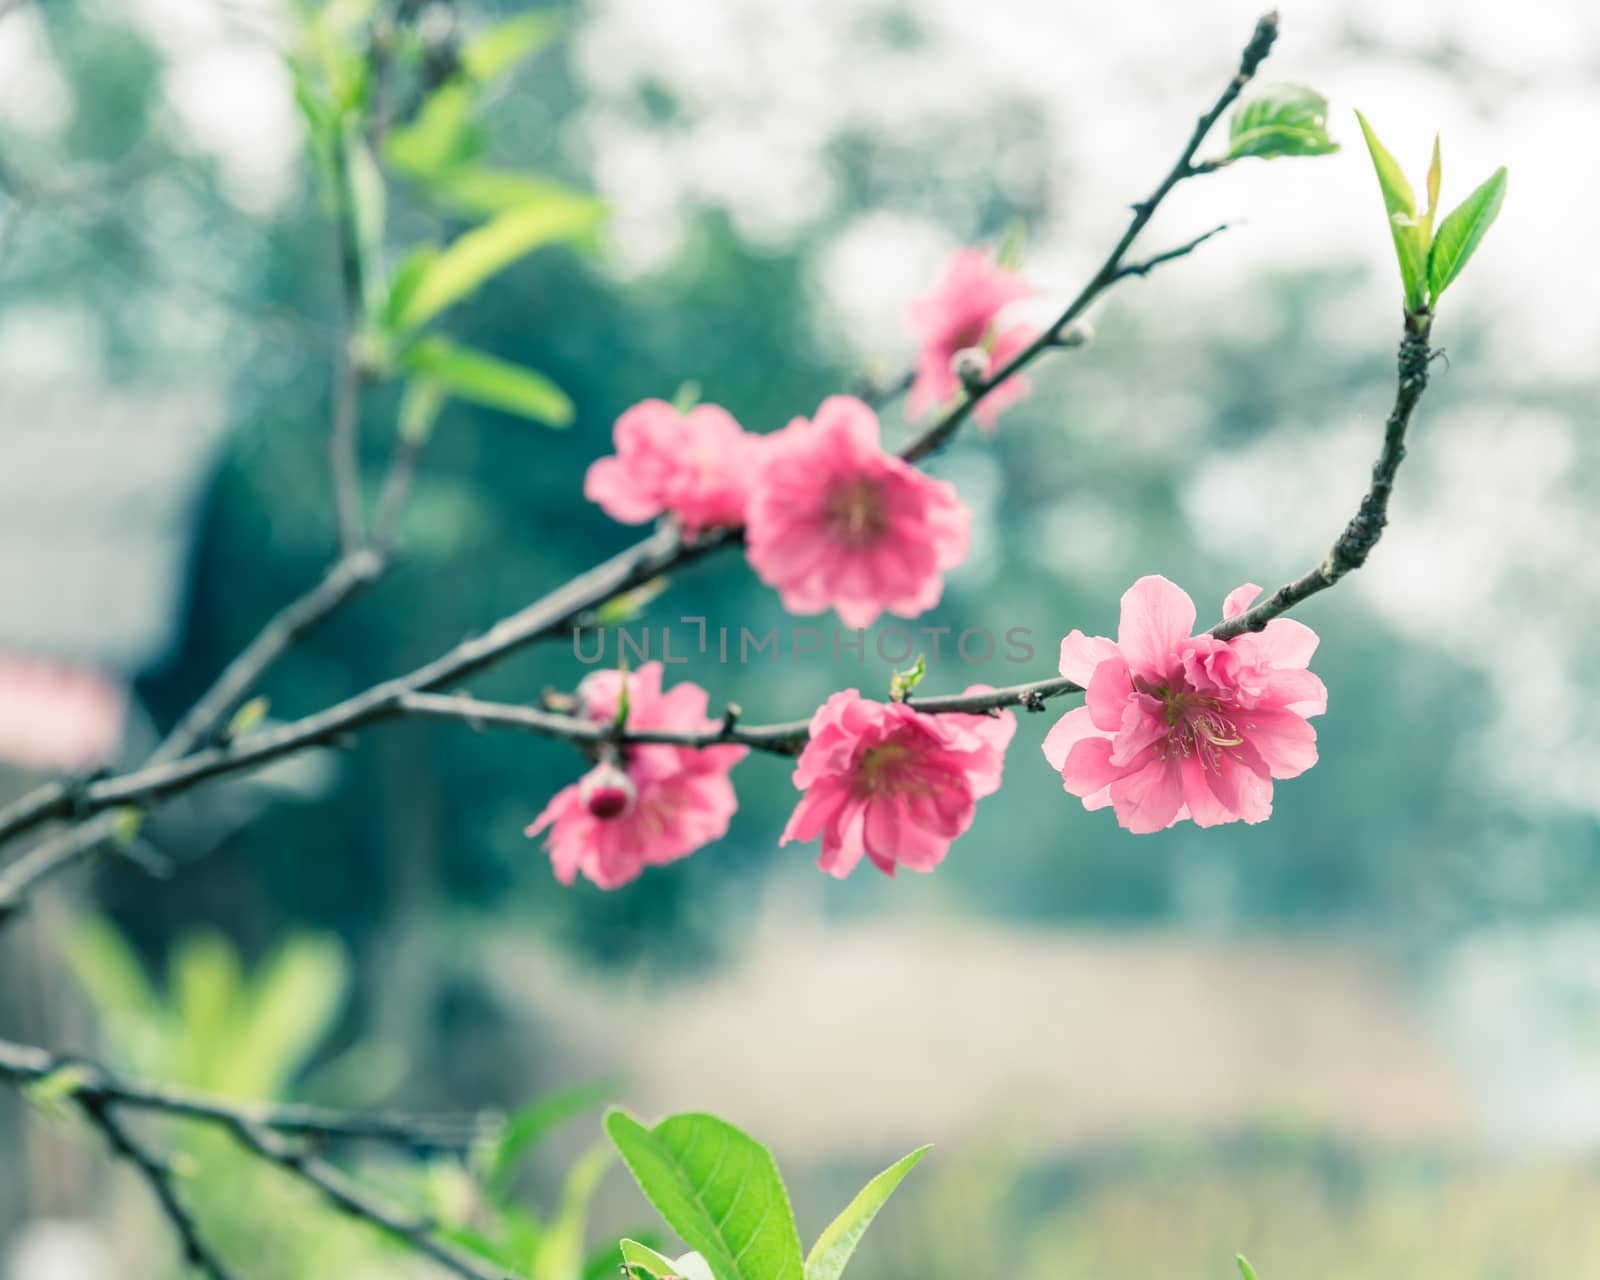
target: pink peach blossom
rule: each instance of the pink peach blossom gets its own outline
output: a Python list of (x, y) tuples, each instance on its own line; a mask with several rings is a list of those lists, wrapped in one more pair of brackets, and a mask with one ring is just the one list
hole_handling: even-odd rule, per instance
[(585, 478), (584, 495), (622, 523), (642, 524), (665, 512), (677, 515), (690, 536), (707, 527), (742, 524), (753, 463), (752, 453), (762, 437), (744, 432), (730, 414), (714, 404), (699, 404), (684, 414), (661, 400), (646, 400), (630, 408), (616, 421), (614, 438), (617, 454), (594, 461)]
[(77, 771), (108, 762), (121, 742), (127, 712), (126, 689), (95, 670), (40, 657), (0, 654), (0, 760), (29, 769)]
[[(1060, 673), (1087, 688), (1085, 705), (1068, 713), (1052, 728), (1043, 745), (1045, 757), (1062, 775), (1065, 790), (1082, 798), (1088, 810), (1113, 805), (1120, 825), (1138, 834), (1158, 831), (1188, 817), (1202, 827), (1239, 820), (1254, 824), (1270, 816), (1274, 780), (1296, 777), (1317, 762), (1316, 735), (1307, 718), (1326, 711), (1326, 688), (1307, 668), (1319, 639), (1307, 626), (1286, 618), (1273, 619), (1263, 630), (1224, 641), (1205, 634), (1191, 635), (1197, 613), (1190, 596), (1162, 576), (1146, 576), (1124, 593), (1117, 641), (1073, 631), (1061, 642)], [(1246, 610), (1262, 589), (1249, 583), (1228, 595), (1223, 616), (1234, 617)]]
[[(792, 778), (802, 794), (779, 843), (823, 838), (819, 867), (835, 877), (846, 877), (864, 854), (881, 870), (892, 876), (898, 865), (926, 873), (942, 862), (952, 842), (970, 827), (978, 800), (999, 789), (1005, 751), (1016, 728), (1014, 715), (924, 714), (903, 703), (880, 703), (864, 699), (853, 688), (836, 693), (812, 716), (809, 739)], [(973, 686), (968, 693), (987, 692), (987, 686)]]
[[(550, 830), (546, 843), (558, 881), (570, 885), (580, 872), (601, 888), (613, 889), (638, 877), (646, 866), (671, 862), (724, 835), (738, 802), (727, 772), (748, 753), (746, 748), (732, 745), (698, 749), (662, 744), (628, 744), (616, 762), (601, 760), (583, 780), (561, 789), (524, 833), (531, 837)], [(595, 672), (579, 688), (581, 715), (603, 724), (614, 721), (624, 679), (628, 690), (627, 728), (688, 732), (714, 728), (717, 722), (707, 717), (706, 690), (687, 682), (663, 693), (661, 663), (652, 662), (625, 676), (617, 671)]]
[[(970, 248), (955, 253), (936, 292), (911, 305), (910, 323), (921, 343), (907, 409), (915, 419), (952, 400), (960, 389), (959, 379), (952, 367), (953, 358), (963, 349), (977, 348), (989, 350), (987, 375), (1010, 361), (1039, 334), (1035, 326), (1000, 323), (999, 317), (1008, 306), (1033, 295), (1033, 289), (1014, 272), (998, 265), (992, 252)], [(981, 425), (992, 430), (999, 412), (1028, 395), (1029, 383), (1018, 374), (990, 392), (974, 412)]]
[(746, 514), (747, 555), (758, 576), (777, 589), (786, 608), (798, 614), (815, 614), (832, 606), (849, 628), (868, 627), (885, 611), (913, 618), (939, 602), (944, 571), (962, 562), (968, 549), (970, 515), (950, 485), (932, 478), (880, 447), (878, 418), (866, 404), (852, 397), (832, 397), (822, 403), (814, 419), (798, 418), (766, 439), (761, 469)]

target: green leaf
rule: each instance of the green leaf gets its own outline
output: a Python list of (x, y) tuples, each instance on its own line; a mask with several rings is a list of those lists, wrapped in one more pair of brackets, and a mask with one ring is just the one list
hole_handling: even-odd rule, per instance
[(88, 1068), (78, 1064), (69, 1064), (58, 1068), (47, 1075), (25, 1085), (22, 1091), (24, 1098), (46, 1115), (58, 1120), (64, 1119), (70, 1113), (67, 1104), (87, 1085), (94, 1080), (93, 1074)]
[(906, 669), (891, 671), (890, 701), (902, 702), (913, 692), (926, 674), (926, 664), (925, 655), (919, 653), (913, 665)]
[(605, 1128), (643, 1192), (669, 1225), (706, 1260), (716, 1280), (802, 1280), (804, 1272), (798, 1235), (787, 1194), (775, 1163), (766, 1148), (727, 1122), (706, 1114), (688, 1113), (665, 1118), (651, 1130), (624, 1109), (614, 1108), (606, 1114)]
[(444, 387), (437, 379), (419, 375), (407, 381), (399, 409), (399, 432), (402, 440), (414, 447), (420, 446), (426, 442), (447, 399)]
[(1246, 1258), (1241, 1254), (1236, 1256), (1236, 1263), (1243, 1280), (1258, 1280), (1255, 1270)]
[(571, 401), (560, 388), (541, 374), (483, 352), (460, 346), (436, 336), (417, 343), (406, 355), (404, 363), (409, 372), (423, 376), (454, 397), (560, 428), (570, 425), (576, 411)]
[(904, 1178), (931, 1149), (931, 1145), (926, 1145), (910, 1153), (873, 1178), (818, 1238), (805, 1262), (805, 1280), (838, 1280), (864, 1234), (880, 1210)]
[(542, 202), (560, 206), (569, 211), (575, 223), (585, 223), (584, 230), (571, 237), (587, 245), (603, 217), (605, 206), (598, 198), (543, 177), (464, 163), (442, 172), (428, 180), (428, 192), (432, 197), (453, 208), (484, 217), (490, 217), (511, 209)]
[(585, 1152), (571, 1168), (564, 1183), (560, 1209), (540, 1243), (537, 1256), (530, 1271), (541, 1280), (582, 1280), (584, 1256), (583, 1243), (586, 1232), (590, 1205), (601, 1181), (616, 1157), (608, 1146), (600, 1145)]
[(584, 233), (593, 224), (589, 213), (567, 204), (543, 200), (505, 212), (459, 237), (428, 264), (396, 319), (399, 329), (418, 329), (446, 308), (469, 296), (490, 278), (535, 249), (555, 241)]
[(1429, 256), (1428, 273), (1430, 293), (1435, 301), (1458, 276), (1497, 217), (1504, 199), (1508, 172), (1503, 165), (1446, 217), (1440, 225)]
[(357, 123), (352, 120), (345, 130), (344, 148), (348, 195), (355, 236), (355, 246), (365, 298), (361, 299), (367, 315), (378, 314), (387, 299), (381, 284), (385, 275), (383, 251), (386, 220), (386, 192), (382, 173)]
[(518, 1164), (554, 1129), (580, 1114), (606, 1102), (616, 1094), (616, 1084), (610, 1081), (597, 1081), (554, 1092), (515, 1112), (510, 1116), (495, 1142), (487, 1182), (494, 1197), (500, 1199), (508, 1192)]
[(428, 269), (438, 255), (437, 247), (430, 245), (420, 245), (410, 251), (396, 269), (389, 287), (389, 294), (381, 319), (385, 329), (391, 331), (397, 328), (399, 319)]
[(267, 717), (270, 707), (270, 701), (264, 696), (256, 696), (241, 704), (233, 714), (228, 723), (226, 732), (229, 739), (241, 737), (260, 727)]
[(1327, 99), (1305, 85), (1275, 84), (1266, 86), (1235, 108), (1230, 123), (1229, 149), (1225, 158), (1230, 161), (1246, 157), (1272, 158), (1287, 156), (1311, 156), (1329, 154), (1340, 149), (1327, 133)]
[(658, 1280), (676, 1280), (678, 1273), (675, 1262), (646, 1245), (625, 1237), (620, 1243), (624, 1269), (630, 1271), (639, 1270)]
[(1012, 271), (1020, 270), (1023, 261), (1026, 233), (1025, 223), (1020, 219), (1014, 219), (1008, 224), (997, 253), (997, 264), (1000, 268)]
[(395, 170), (415, 178), (429, 180), (450, 169), (470, 162), (485, 150), (488, 142), (487, 131), (471, 121), (472, 95), (468, 86), (457, 79), (434, 89), (410, 123), (392, 128), (384, 142), (384, 157)]
[(265, 958), (254, 972), (235, 1013), (236, 1023), (230, 1042), (216, 1048), (231, 1061), (228, 1084), (244, 1096), (274, 1097), (280, 1094), (332, 1031), (342, 1011), (349, 986), (348, 964), (343, 946), (330, 935), (301, 935), (290, 938)]
[(1377, 138), (1363, 115), (1356, 111), (1376, 171), (1387, 213), (1405, 293), (1405, 304), (1408, 311), (1415, 312), (1423, 308), (1427, 269), (1427, 245), (1416, 217), (1415, 198), (1409, 183), (1399, 165)]
[(1439, 136), (1436, 132), (1431, 160), (1426, 179), (1426, 185), (1428, 205), (1425, 211), (1418, 220), (1422, 242), (1427, 245), (1431, 245), (1433, 234), (1433, 226), (1437, 212), (1442, 170)]
[(485, 30), (466, 41), (461, 49), (461, 63), (466, 75), (479, 84), (487, 83), (547, 46), (560, 34), (565, 24), (564, 16), (552, 10), (539, 10), (511, 18)]

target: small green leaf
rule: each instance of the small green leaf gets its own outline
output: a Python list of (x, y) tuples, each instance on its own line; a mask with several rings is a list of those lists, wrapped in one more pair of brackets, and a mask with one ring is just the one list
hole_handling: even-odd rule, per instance
[(1243, 1280), (1258, 1280), (1255, 1270), (1246, 1258), (1241, 1254), (1236, 1256), (1236, 1263)]
[(615, 1108), (606, 1114), (605, 1128), (644, 1194), (689, 1247), (702, 1255), (716, 1280), (803, 1280), (804, 1271), (798, 1235), (785, 1187), (768, 1149), (728, 1123), (711, 1115), (690, 1113), (671, 1116), (649, 1129), (624, 1109)]
[(145, 819), (145, 811), (137, 806), (130, 805), (121, 807), (116, 811), (111, 839), (116, 847), (126, 849), (133, 845), (140, 835)]
[(1431, 250), (1428, 266), (1429, 288), (1434, 301), (1457, 278), (1498, 215), (1504, 199), (1508, 171), (1502, 166), (1441, 222)]
[(384, 142), (384, 157), (394, 169), (413, 178), (430, 180), (451, 169), (472, 162), (487, 148), (488, 138), (486, 131), (471, 120), (472, 96), (469, 86), (459, 80), (453, 80), (433, 90), (411, 122), (391, 129)]
[(576, 413), (572, 402), (561, 389), (543, 375), (480, 351), (463, 347), (438, 337), (430, 337), (416, 344), (405, 356), (404, 364), (408, 372), (426, 377), (446, 393), (473, 403), (529, 418), (553, 427), (567, 427)]
[(1230, 123), (1229, 149), (1225, 158), (1230, 161), (1246, 157), (1271, 158), (1289, 156), (1311, 156), (1329, 154), (1340, 150), (1327, 131), (1327, 99), (1313, 89), (1295, 84), (1268, 85), (1235, 108)]
[(407, 380), (399, 410), (399, 432), (402, 440), (413, 447), (422, 446), (431, 435), (433, 427), (447, 399), (444, 387), (436, 378), (419, 376)]
[(1022, 267), (1026, 233), (1025, 225), (1021, 219), (1015, 219), (1008, 224), (997, 253), (997, 265), (1004, 270), (1017, 271)]
[(838, 1280), (860, 1241), (877, 1214), (904, 1178), (932, 1147), (926, 1145), (910, 1153), (873, 1178), (818, 1238), (805, 1262), (805, 1280)]
[(1426, 179), (1427, 201), (1427, 208), (1419, 220), (1421, 240), (1426, 245), (1431, 245), (1433, 236), (1433, 226), (1437, 212), (1440, 186), (1442, 175), (1442, 166), (1439, 136), (1436, 132), (1431, 160)]
[(585, 1111), (597, 1107), (616, 1095), (616, 1085), (610, 1081), (598, 1081), (554, 1092), (513, 1113), (506, 1122), (495, 1143), (488, 1176), (489, 1189), (498, 1200), (509, 1191), (517, 1166), (554, 1129)]
[(253, 731), (265, 721), (270, 707), (270, 701), (264, 696), (257, 696), (246, 701), (235, 711), (228, 724), (227, 735), (230, 739), (240, 737)]
[(381, 318), (385, 329), (392, 332), (398, 327), (399, 319), (428, 269), (437, 256), (438, 250), (433, 245), (421, 245), (412, 249), (397, 267), (389, 287), (388, 298)]
[(686, 380), (680, 384), (675, 393), (671, 402), (674, 410), (681, 415), (686, 414), (700, 402), (702, 395), (702, 389), (700, 383), (694, 380)]
[(93, 1081), (93, 1073), (87, 1068), (77, 1064), (68, 1064), (25, 1086), (22, 1094), (30, 1104), (56, 1119), (64, 1118), (67, 1113), (66, 1105), (87, 1085)]
[(1399, 165), (1378, 139), (1363, 115), (1356, 111), (1376, 171), (1387, 213), (1405, 293), (1405, 304), (1408, 311), (1415, 312), (1423, 308), (1427, 269), (1427, 245), (1416, 217), (1415, 196)]
[(352, 120), (345, 129), (344, 147), (348, 194), (355, 237), (355, 250), (360, 266), (360, 275), (365, 296), (362, 300), (367, 315), (378, 314), (387, 300), (381, 284), (385, 274), (383, 253), (386, 218), (386, 192), (382, 173), (356, 122)]
[(461, 49), (461, 65), (470, 78), (480, 84), (487, 83), (547, 46), (560, 34), (565, 24), (565, 16), (548, 9), (524, 14), (499, 23), (468, 39)]
[(650, 1247), (625, 1237), (620, 1243), (624, 1269), (630, 1272), (641, 1271), (655, 1280), (676, 1280), (678, 1273), (675, 1262)]
[(496, 274), (538, 247), (588, 231), (592, 222), (589, 212), (565, 203), (541, 201), (505, 212), (467, 233), (439, 252), (423, 273), (397, 318), (397, 328), (417, 329), (445, 309), (467, 297)]
[(529, 1271), (543, 1280), (581, 1280), (583, 1264), (583, 1242), (587, 1227), (590, 1205), (601, 1181), (616, 1159), (615, 1153), (604, 1143), (587, 1150), (572, 1166), (564, 1183), (560, 1207), (542, 1238)]
[(569, 209), (575, 223), (587, 223), (586, 228), (571, 238), (587, 246), (604, 213), (604, 204), (598, 198), (543, 177), (491, 168), (474, 164), (463, 164), (448, 168), (428, 179), (427, 186), (430, 196), (453, 208), (484, 217), (491, 217), (511, 209), (543, 202)]
[(919, 653), (913, 665), (907, 669), (893, 671), (891, 675), (890, 697), (892, 701), (902, 702), (911, 694), (927, 673), (925, 655)]

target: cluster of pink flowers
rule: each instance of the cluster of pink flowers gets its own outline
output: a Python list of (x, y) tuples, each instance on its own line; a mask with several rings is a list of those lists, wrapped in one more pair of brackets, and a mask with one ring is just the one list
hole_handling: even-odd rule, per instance
[(969, 514), (950, 485), (929, 476), (881, 447), (876, 413), (858, 398), (834, 396), (823, 403), (814, 419), (797, 418), (785, 428), (765, 436), (744, 432), (725, 410), (704, 404), (683, 415), (661, 401), (648, 401), (624, 413), (615, 430), (618, 453), (591, 465), (585, 492), (618, 520), (637, 522), (670, 512), (692, 536), (714, 526), (745, 526), (749, 563), (794, 613), (815, 614), (833, 607), (848, 627), (868, 627), (885, 611), (912, 618), (938, 603), (945, 571), (960, 563), (967, 551)]
[[(893, 876), (898, 865), (927, 873), (942, 862), (951, 843), (970, 828), (978, 801), (1000, 787), (1005, 751), (1017, 727), (1014, 715), (923, 714), (900, 702), (882, 703), (863, 699), (855, 689), (835, 693), (811, 718), (808, 741), (792, 778), (803, 794), (779, 842), (823, 840), (818, 867), (837, 878), (848, 876), (864, 854), (882, 871)], [(986, 686), (973, 686), (967, 693), (987, 692)]]
[[(570, 885), (580, 873), (602, 888), (615, 888), (636, 878), (646, 866), (672, 862), (723, 836), (738, 803), (727, 772), (748, 753), (744, 746), (722, 745), (700, 749), (661, 744), (631, 744), (621, 749), (619, 759), (602, 759), (583, 780), (561, 789), (524, 833), (532, 838), (548, 830), (547, 846), (558, 880)], [(625, 681), (627, 692), (626, 726), (631, 730), (702, 731), (717, 727), (707, 716), (706, 690), (688, 682), (663, 692), (661, 663), (651, 662), (634, 672), (600, 671), (586, 677), (579, 689), (580, 714), (600, 724), (615, 722)]]
[[(1192, 635), (1197, 610), (1188, 594), (1160, 575), (1139, 578), (1123, 596), (1117, 641), (1072, 631), (1061, 644), (1060, 674), (1086, 687), (1085, 705), (1066, 714), (1047, 735), (1042, 750), (1069, 793), (1081, 797), (1087, 810), (1113, 805), (1119, 824), (1135, 833), (1155, 832), (1187, 818), (1204, 827), (1233, 821), (1260, 822), (1271, 814), (1273, 780), (1297, 777), (1317, 761), (1316, 735), (1307, 718), (1326, 711), (1326, 688), (1307, 668), (1318, 642), (1310, 628), (1287, 618), (1273, 619), (1263, 630), (1223, 641), (1206, 634)], [(1223, 616), (1238, 617), (1261, 591), (1248, 583), (1228, 595)]]
[[(882, 448), (877, 414), (859, 398), (833, 397), (824, 402), (813, 419), (795, 418), (787, 427), (766, 435), (745, 432), (725, 409), (706, 403), (683, 412), (660, 400), (643, 401), (619, 417), (614, 430), (615, 453), (591, 464), (584, 493), (620, 522), (641, 523), (668, 514), (692, 537), (712, 528), (745, 526), (750, 564), (793, 613), (814, 614), (833, 608), (848, 627), (868, 627), (885, 612), (913, 618), (937, 604), (945, 573), (966, 558), (970, 515), (953, 490)], [(935, 293), (912, 305), (910, 319), (921, 345), (907, 409), (914, 418), (953, 400), (961, 388), (954, 361), (968, 351), (981, 355), (989, 372), (1010, 361), (1038, 336), (1035, 326), (1004, 321), (1009, 306), (1032, 295), (1031, 287), (986, 251), (971, 249), (956, 253)], [(1016, 375), (986, 395), (974, 415), (991, 429), (999, 412), (1028, 393), (1026, 379)]]
[[(635, 523), (670, 515), (691, 538), (712, 529), (742, 527), (749, 563), (793, 613), (814, 614), (833, 608), (848, 627), (868, 627), (885, 611), (914, 618), (939, 602), (946, 573), (967, 554), (970, 517), (954, 490), (882, 448), (878, 416), (860, 399), (834, 396), (815, 413), (765, 436), (748, 433), (722, 408), (704, 404), (683, 412), (659, 400), (636, 405), (616, 423), (616, 454), (592, 464), (585, 493), (619, 520)], [(1274, 780), (1297, 776), (1318, 758), (1310, 718), (1326, 710), (1326, 688), (1307, 668), (1318, 638), (1304, 625), (1283, 618), (1227, 641), (1194, 632), (1195, 608), (1187, 593), (1162, 577), (1142, 577), (1124, 596), (1117, 640), (1071, 632), (1061, 645), (1060, 671), (1086, 689), (1085, 705), (1064, 715), (1042, 743), (1045, 757), (1088, 810), (1110, 806), (1128, 831), (1155, 832), (1186, 818), (1201, 826), (1269, 817)], [(865, 857), (885, 872), (933, 869), (972, 823), (977, 801), (997, 790), (1016, 719), (1010, 714), (926, 714), (902, 702), (875, 702), (850, 689), (833, 695), (815, 714), (792, 780), (802, 794), (780, 842), (821, 840), (820, 868), (843, 878)], [(557, 876), (569, 884), (579, 872), (604, 888), (626, 883), (648, 866), (678, 859), (724, 833), (737, 803), (727, 773), (745, 749), (631, 745), (607, 752), (584, 779), (559, 793), (527, 832), (546, 832)], [(991, 376), (1037, 338), (1038, 329), (1007, 316), (1032, 290), (988, 252), (956, 253), (936, 291), (913, 305), (909, 320), (921, 344), (907, 409), (914, 418), (956, 401), (962, 390), (959, 366)], [(582, 713), (597, 722), (612, 721), (626, 679), (629, 729), (708, 730), (706, 693), (690, 683), (663, 693), (659, 663), (632, 674), (597, 673), (581, 686)], [(987, 395), (974, 413), (990, 429), (999, 411), (1028, 393), (1027, 381), (1015, 375)], [(1223, 613), (1231, 619), (1248, 608), (1261, 589), (1244, 585), (1228, 596)]]

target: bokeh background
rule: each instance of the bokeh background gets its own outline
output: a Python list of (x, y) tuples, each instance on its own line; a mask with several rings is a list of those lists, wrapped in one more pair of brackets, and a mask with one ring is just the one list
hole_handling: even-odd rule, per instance
[[(934, 462), (976, 512), (976, 548), (924, 625), (1030, 629), (1040, 654), (1031, 668), (933, 663), (927, 688), (1044, 676), (1065, 630), (1111, 631), (1122, 588), (1149, 571), (1185, 584), (1207, 617), (1239, 581), (1274, 584), (1315, 562), (1356, 504), (1391, 396), (1400, 295), (1378, 195), (1351, 111), (1358, 105), (1416, 172), (1442, 131), (1446, 206), (1508, 163), (1506, 210), (1434, 328), (1448, 356), (1418, 414), (1387, 537), (1367, 569), (1304, 607), (1331, 695), (1318, 768), (1279, 789), (1271, 823), (1133, 838), (1064, 795), (1037, 750), (1053, 715), (1023, 717), (1002, 790), (935, 876), (826, 878), (777, 836), (794, 797), (785, 761), (753, 757), (736, 771), (742, 807), (727, 839), (616, 893), (560, 887), (523, 827), (582, 765), (564, 745), (437, 724), (377, 727), (355, 746), (196, 791), (146, 832), (180, 867), (162, 884), (117, 866), (62, 884), (0, 941), (0, 1033), (240, 1093), (451, 1110), (508, 1107), (592, 1079), (643, 1112), (714, 1108), (769, 1141), (790, 1174), (805, 1234), (821, 1227), (852, 1180), (924, 1140), (940, 1143), (857, 1260), (863, 1279), (999, 1274), (1223, 1277), (1242, 1248), (1266, 1276), (1569, 1277), (1600, 1272), (1600, 739), (1595, 713), (1599, 275), (1587, 243), (1600, 181), (1600, 13), (1582, 0), (1421, 5), (1288, 3), (1266, 78), (1309, 82), (1330, 97), (1337, 156), (1239, 164), (1173, 195), (1142, 243), (1154, 252), (1227, 220), (1227, 234), (1103, 302), (1091, 348), (1052, 357), (992, 440), (969, 433)], [(594, 193), (607, 212), (598, 246), (535, 253), (460, 310), (457, 333), (552, 377), (578, 406), (567, 432), (452, 404), (424, 454), (397, 571), (271, 673), (271, 714), (289, 718), (427, 659), (636, 537), (581, 500), (579, 481), (623, 407), (693, 382), (752, 429), (773, 429), (864, 377), (893, 378), (912, 354), (904, 314), (956, 246), (1023, 232), (1025, 270), (1051, 304), (1076, 292), (1229, 74), (1257, 13), (1250, 2), (1097, 4), (1035, 0), (583, 0), (552, 46), (496, 83), (481, 109), (495, 162)], [(10, 0), (0, 10), (0, 789), (11, 795), (84, 744), (131, 764), (277, 606), (316, 580), (335, 542), (324, 457), (338, 283), (333, 236), (282, 58), (292, 24), (269, 0)], [(177, 1274), (144, 1190), (103, 1163), (92, 1136), (0, 1097), (0, 1276), (28, 1280)], [(200, 1143), (200, 1207), (272, 1275), (391, 1275), (409, 1265), (285, 1191), (262, 1188)], [(677, 667), (759, 720), (797, 717), (839, 685), (885, 688), (888, 664), (825, 651), (795, 662)], [(764, 632), (784, 615), (741, 562), (691, 567), (638, 620), (658, 628), (688, 614)], [(516, 701), (572, 685), (584, 669), (562, 643), (514, 657), (472, 689)], [(517, 1192), (546, 1200), (599, 1127), (589, 1113), (551, 1141)], [(601, 1182), (591, 1244), (648, 1216), (620, 1171)], [(375, 477), (394, 434), (395, 395), (367, 399), (362, 442)], [(469, 34), (513, 7), (460, 0), (429, 19)], [(437, 213), (396, 182), (390, 232), (401, 243)], [(429, 1196), (454, 1195), (450, 1169), (432, 1169)]]

